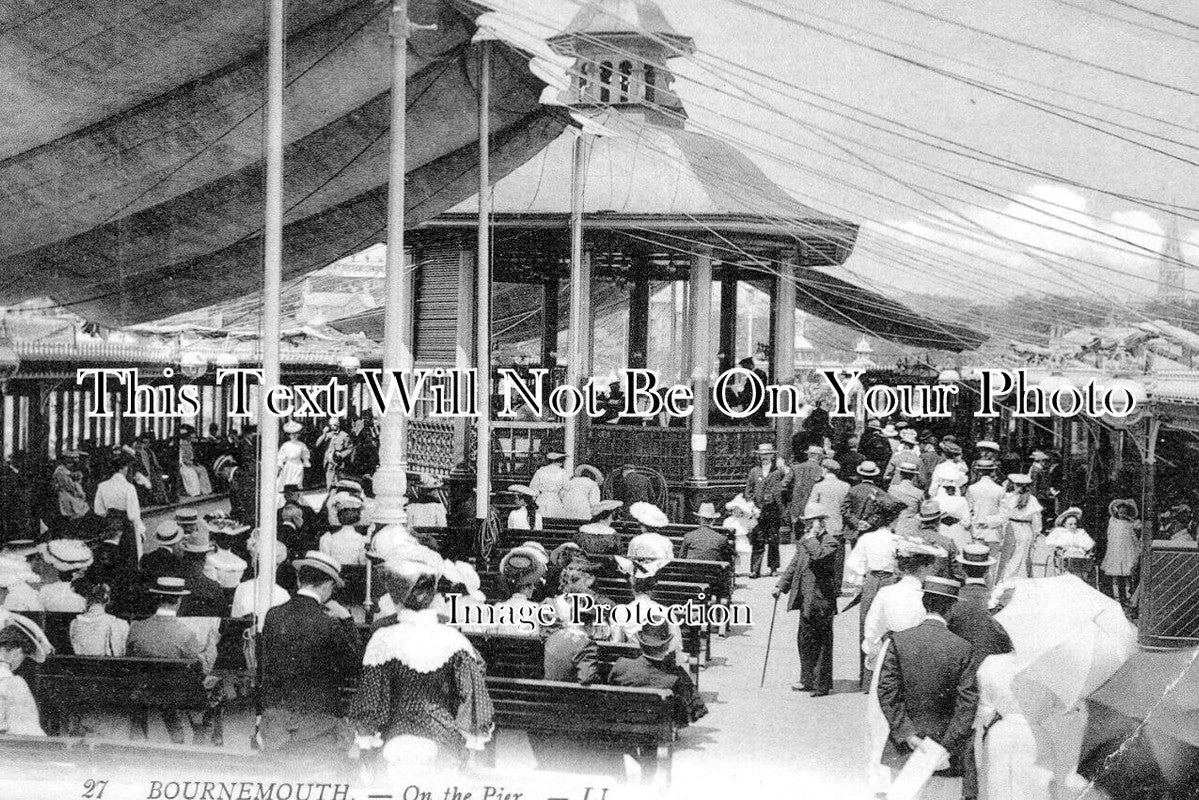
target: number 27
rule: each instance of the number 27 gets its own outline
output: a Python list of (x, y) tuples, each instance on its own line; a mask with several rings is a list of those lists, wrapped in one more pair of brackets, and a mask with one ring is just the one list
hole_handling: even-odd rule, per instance
[(84, 790), (82, 796), (86, 800), (100, 800), (103, 796), (103, 794), (108, 782), (107, 780), (92, 780), (88, 779), (83, 785)]

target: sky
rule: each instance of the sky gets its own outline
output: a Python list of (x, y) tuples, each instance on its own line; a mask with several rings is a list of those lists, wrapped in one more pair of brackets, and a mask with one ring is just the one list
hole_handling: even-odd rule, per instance
[[(861, 224), (858, 245), (843, 270), (861, 284), (879, 289), (996, 300), (1031, 290), (1133, 301), (1151, 299), (1156, 289), (1158, 254), (1171, 221), (1165, 207), (1183, 207), (1177, 225), (1187, 269), (1188, 298), (1199, 300), (1199, 5), (1184, 0), (723, 0), (658, 0), (675, 29), (695, 39), (697, 55), (671, 61), (692, 129), (734, 142), (776, 182), (808, 205)], [(497, 3), (560, 30), (578, 9), (582, 0), (501, 0)], [(1023, 103), (937, 73), (951, 70), (971, 81), (1027, 96)], [(1131, 9), (1128, 5), (1178, 19), (1183, 25)], [(986, 153), (986, 163), (954, 153)], [(1085, 126), (1063, 118), (1083, 114)]]

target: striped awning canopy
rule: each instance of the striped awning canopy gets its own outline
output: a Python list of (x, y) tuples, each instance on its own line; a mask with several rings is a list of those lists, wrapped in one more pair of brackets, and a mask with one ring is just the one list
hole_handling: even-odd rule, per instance
[[(263, 204), (264, 5), (243, 0), (25, 0), (0, 7), (0, 100), (6, 112), (0, 136), (0, 304), (47, 295), (84, 317), (113, 326), (152, 320), (254, 292), (260, 287)], [(299, 276), (384, 239), (390, 98), (390, 4), (369, 0), (289, 0), (285, 132), (285, 279)], [(408, 49), (407, 222), (416, 226), (465, 199), (477, 188), (478, 29), (496, 14), (460, 0), (409, 0), (409, 17), (422, 26), (412, 30)], [(491, 170), (502, 176), (535, 154), (564, 130), (568, 117), (557, 107), (541, 104), (547, 70), (520, 41), (494, 48)]]

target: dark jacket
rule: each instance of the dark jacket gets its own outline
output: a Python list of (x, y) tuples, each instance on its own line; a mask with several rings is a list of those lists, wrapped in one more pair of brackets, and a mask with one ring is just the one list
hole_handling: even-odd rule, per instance
[(788, 510), (792, 519), (798, 519), (803, 512), (811, 494), (813, 488), (821, 479), (824, 473), (819, 461), (808, 460), (793, 466), (793, 486)]
[(786, 611), (800, 611), (803, 618), (812, 619), (831, 616), (837, 613), (836, 601), (840, 594), (841, 575), (837, 568), (840, 545), (835, 537), (826, 532), (819, 537), (805, 536), (798, 543), (794, 557), (783, 572), (776, 586), (777, 590), (788, 595)]
[(279, 707), (294, 711), (311, 711), (339, 716), (342, 712), (342, 689), (358, 674), (362, 655), (361, 641), (352, 620), (336, 620), (327, 615), (315, 598), (297, 594), (287, 602), (270, 610), (265, 618), (262, 636), (262, 676), (261, 701), (265, 707)]
[(880, 508), (880, 497), (886, 493), (873, 483), (865, 480), (849, 488), (840, 510), (843, 522), (843, 529), (846, 539), (852, 543), (863, 530), (858, 523), (867, 521), (874, 512)]
[(664, 661), (650, 660), (643, 655), (634, 659), (626, 658), (618, 659), (611, 668), (609, 683), (618, 686), (658, 688), (672, 691), (674, 696), (675, 724), (681, 728), (705, 716), (708, 711), (687, 672), (670, 658)]
[(731, 562), (735, 560), (735, 553), (733, 544), (728, 535), (720, 531), (715, 530), (706, 524), (704, 524), (684, 535), (678, 557), (682, 559)]
[(203, 617), (228, 617), (230, 612), (231, 598), (220, 585), (203, 574), (204, 564), (204, 554), (191, 554), (183, 559), (184, 576), (191, 594), (184, 598), (180, 611), (180, 616)]
[(254, 460), (249, 460), (250, 466), (238, 466), (234, 471), (230, 479), (229, 497), (230, 503), (230, 517), (245, 524), (257, 525), (257, 482), (254, 470)]
[(976, 663), (991, 655), (1011, 652), (1013, 648), (1009, 635), (988, 609), (988, 602), (990, 593), (985, 585), (967, 583), (961, 587), (958, 600), (947, 615), (948, 630), (969, 642), (973, 649)]
[(789, 471), (779, 468), (772, 468), (769, 473), (764, 475), (760, 465), (756, 465), (749, 470), (745, 491), (745, 497), (755, 503), (759, 508), (765, 510), (769, 505), (780, 509), (786, 506), (789, 500), (789, 492), (791, 475)]
[(586, 686), (596, 682), (600, 679), (597, 644), (589, 637), (559, 629), (555, 631), (546, 638), (544, 644), (544, 680), (578, 683)]
[(169, 548), (161, 547), (143, 555), (139, 563), (139, 572), (144, 582), (152, 584), (155, 578), (162, 577), (183, 577), (185, 573), (184, 564), (179, 555)]
[(930, 618), (913, 628), (892, 633), (880, 670), (878, 689), (879, 704), (890, 726), (890, 736), (885, 755), (891, 763), (911, 752), (905, 740), (914, 735), (930, 737), (954, 754), (969, 737), (978, 699), (971, 645), (967, 641), (949, 631), (944, 622)]

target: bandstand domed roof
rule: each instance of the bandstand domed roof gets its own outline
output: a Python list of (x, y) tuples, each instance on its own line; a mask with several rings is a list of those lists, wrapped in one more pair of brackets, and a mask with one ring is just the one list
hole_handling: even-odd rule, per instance
[(607, 35), (651, 36), (669, 40), (690, 47), (691, 39), (678, 33), (669, 22), (659, 7), (651, 0), (593, 0), (580, 10), (560, 35), (553, 37), (550, 41), (560, 41), (582, 36), (602, 38)]

